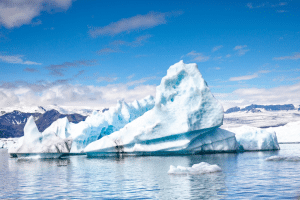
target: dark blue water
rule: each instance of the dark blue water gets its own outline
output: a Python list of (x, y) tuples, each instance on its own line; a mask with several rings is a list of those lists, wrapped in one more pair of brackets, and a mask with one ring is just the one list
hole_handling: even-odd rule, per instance
[[(23, 159), (9, 158), (6, 150), (0, 150), (0, 199), (70, 199), (74, 198), (83, 199), (207, 199), (296, 199), (300, 197), (300, 162), (278, 161), (279, 162), (265, 161), (265, 158), (276, 155), (285, 156), (300, 156), (300, 144), (281, 145), (281, 151), (263, 152), (252, 152), (236, 154), (220, 154), (185, 156), (172, 156), (109, 158), (88, 158), (84, 156), (76, 156), (63, 159)], [(190, 166), (202, 162), (219, 165), (223, 171), (211, 174), (176, 176), (167, 174), (170, 165)]]

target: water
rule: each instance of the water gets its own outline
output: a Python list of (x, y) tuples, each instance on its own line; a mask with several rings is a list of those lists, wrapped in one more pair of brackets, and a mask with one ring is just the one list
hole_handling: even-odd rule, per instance
[[(296, 199), (300, 197), (300, 161), (264, 161), (271, 156), (300, 156), (300, 144), (283, 144), (280, 151), (260, 152), (249, 152), (237, 154), (220, 154), (185, 156), (126, 157), (120, 158), (109, 157), (105, 158), (88, 158), (84, 156), (75, 156), (63, 159), (22, 159), (10, 158), (6, 150), (0, 150), (0, 198), (5, 199), (70, 199), (74, 198), (81, 199), (197, 199)], [(166, 174), (171, 165), (191, 166), (201, 162), (220, 165), (222, 172), (210, 174), (176, 176)]]

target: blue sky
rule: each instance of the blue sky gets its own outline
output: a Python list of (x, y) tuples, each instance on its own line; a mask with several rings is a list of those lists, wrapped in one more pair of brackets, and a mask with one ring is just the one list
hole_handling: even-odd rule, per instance
[(115, 105), (117, 99), (124, 99), (129, 102), (150, 95), (155, 95), (155, 88), (165, 74), (169, 66), (181, 60), (187, 63), (197, 63), (200, 71), (207, 82), (216, 98), (222, 102), (225, 108), (252, 104), (282, 104), (287, 103), (300, 104), (300, 32), (299, 7), (300, 1), (191, 1), (138, 1), (46, 0), (0, 0), (0, 107), (19, 106), (48, 105), (54, 104), (61, 105), (95, 107), (107, 107)]

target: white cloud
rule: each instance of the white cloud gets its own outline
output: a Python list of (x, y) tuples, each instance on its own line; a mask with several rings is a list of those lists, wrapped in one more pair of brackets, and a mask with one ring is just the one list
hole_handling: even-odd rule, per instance
[(237, 81), (250, 80), (258, 77), (260, 73), (261, 74), (264, 74), (272, 72), (268, 70), (262, 70), (260, 71), (259, 71), (251, 75), (248, 75), (236, 77), (232, 77), (228, 80), (231, 81)]
[(299, 92), (300, 94), (300, 83), (296, 83), (298, 84), (282, 86), (268, 89), (262, 88), (250, 88), (238, 89), (230, 93), (219, 93), (214, 95), (217, 99), (221, 101), (225, 109), (225, 110), (231, 107), (236, 106), (246, 106), (252, 104), (265, 104), (263, 105), (272, 104), (289, 104), (300, 105)]
[(216, 46), (212, 49), (212, 53), (213, 52), (217, 51), (223, 47), (223, 45), (218, 45), (220, 46)]
[(194, 51), (192, 51), (186, 55), (192, 57), (193, 57), (193, 61), (201, 62), (205, 62), (209, 60), (211, 58), (208, 56), (206, 56), (201, 53), (198, 53)]
[(131, 79), (136, 75), (134, 74), (130, 75), (126, 78), (129, 79)]
[(102, 48), (104, 49), (99, 49), (101, 50), (97, 51), (97, 54), (102, 55), (107, 55), (107, 54), (119, 52), (119, 50), (110, 48)]
[(113, 82), (117, 80), (119, 78), (117, 77), (98, 77), (96, 81), (97, 82)]
[(41, 63), (34, 62), (30, 61), (25, 61), (21, 58), (25, 56), (21, 55), (7, 56), (0, 55), (0, 59), (2, 62), (16, 64), (32, 65), (41, 65)]
[(120, 49), (121, 45), (122, 46), (136, 47), (143, 46), (146, 41), (151, 37), (153, 36), (149, 35), (141, 35), (143, 36), (136, 37), (135, 40), (131, 41), (131, 42), (120, 40), (116, 40), (110, 43), (109, 46), (110, 47), (103, 48), (98, 51), (97, 50), (97, 54), (102, 55), (106, 55), (108, 54), (122, 52)]
[(273, 60), (296, 60), (300, 59), (300, 53), (299, 52), (295, 52), (297, 53), (293, 53), (295, 54), (291, 56), (275, 57), (274, 56)]
[(166, 17), (172, 15), (177, 15), (181, 14), (180, 12), (174, 13), (165, 13), (151, 12), (145, 15), (137, 15), (133, 17), (129, 18), (125, 18), (113, 23), (103, 27), (98, 27), (91, 29), (89, 33), (93, 37), (95, 37), (103, 35), (109, 35), (113, 36), (119, 34), (123, 32), (127, 32), (127, 33), (138, 30), (142, 30), (154, 27), (162, 24), (166, 24)]
[(33, 18), (39, 16), (42, 11), (46, 10), (50, 10), (54, 8), (68, 9), (71, 5), (73, 0), (20, 0), (4, 0), (0, 1), (0, 25), (2, 25), (10, 29), (10, 28), (19, 27), (25, 24), (30, 24)]
[(233, 50), (237, 51), (237, 53), (239, 56), (246, 55), (244, 54), (250, 50), (245, 48), (247, 48), (247, 45), (237, 45), (239, 46), (235, 46)]
[(289, 11), (286, 10), (278, 10), (275, 12), (280, 13), (284, 13)]
[(287, 5), (287, 2), (281, 2), (277, 4), (270, 3), (268, 2), (263, 2), (265, 3), (261, 3), (257, 5), (253, 5), (252, 3), (247, 3), (246, 5), (249, 9), (264, 8), (268, 8), (272, 7), (271, 8), (284, 6)]
[(258, 77), (258, 74), (256, 73), (252, 75), (241, 76), (237, 77), (232, 77), (228, 80), (233, 81), (237, 81), (248, 80), (253, 79)]
[(0, 107), (27, 106), (43, 106), (56, 104), (61, 106), (96, 107), (110, 107), (116, 105), (117, 100), (123, 99), (127, 102), (131, 102), (137, 99), (141, 99), (149, 95), (155, 96), (156, 89), (156, 85), (150, 85), (145, 83), (149, 80), (153, 80), (155, 77), (148, 77), (140, 80), (130, 81), (128, 83), (116, 84), (111, 84), (104, 86), (80, 85), (81, 84), (73, 85), (68, 83), (68, 81), (62, 80), (58, 80), (55, 82), (47, 82), (43, 81), (38, 83), (32, 84), (26, 82), (16, 83), (8, 83), (0, 85)]

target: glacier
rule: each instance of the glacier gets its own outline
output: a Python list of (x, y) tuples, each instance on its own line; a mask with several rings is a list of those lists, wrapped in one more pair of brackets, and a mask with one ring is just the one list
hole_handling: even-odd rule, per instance
[(150, 155), (174, 153), (185, 154), (207, 152), (223, 152), (236, 151), (238, 146), (233, 132), (217, 128), (223, 124), (223, 107), (214, 97), (211, 93), (196, 64), (185, 64), (181, 61), (168, 68), (166, 76), (162, 78), (161, 83), (156, 89), (156, 95), (155, 104), (153, 108), (140, 117), (129, 123), (121, 129), (101, 138), (98, 140), (89, 144), (84, 150), (90, 157), (100, 153), (117, 153), (152, 154)]
[(272, 131), (264, 129), (254, 127), (246, 126), (242, 126), (240, 127), (228, 129), (236, 134), (235, 135), (237, 141), (239, 145), (239, 150), (242, 151), (246, 151), (267, 150), (278, 150), (280, 149), (275, 131)]
[(198, 174), (203, 174), (220, 172), (223, 170), (217, 165), (209, 165), (211, 164), (204, 162), (202, 162), (198, 164), (194, 164), (192, 167), (188, 167), (178, 166), (176, 167), (172, 165), (170, 167), (170, 171), (169, 169), (168, 174), (173, 175), (184, 175), (193, 174), (191, 175)]
[(45, 153), (50, 154), (48, 153), (55, 155), (53, 156), (58, 156), (63, 154), (64, 153), (69, 153), (70, 151), (72, 140), (70, 139), (65, 139), (61, 138), (58, 136), (53, 132), (49, 132), (43, 133), (39, 132), (34, 120), (35, 119), (31, 116), (30, 116), (24, 128), (24, 136), (18, 139), (17, 143), (13, 146), (8, 149), (8, 153), (13, 154), (18, 154), (18, 157), (22, 157), (22, 155), (27, 156), (27, 154), (43, 154)]

